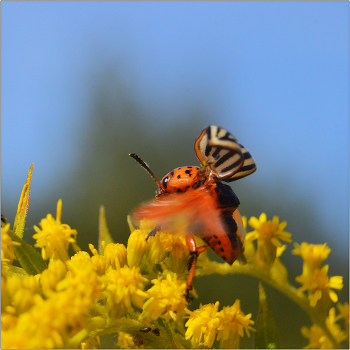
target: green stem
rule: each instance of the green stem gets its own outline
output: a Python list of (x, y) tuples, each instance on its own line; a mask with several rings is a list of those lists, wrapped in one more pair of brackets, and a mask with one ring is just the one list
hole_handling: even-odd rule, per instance
[(296, 293), (296, 288), (287, 283), (279, 283), (272, 279), (266, 272), (262, 271), (259, 267), (252, 263), (244, 265), (235, 264), (231, 266), (213, 261), (207, 260), (203, 264), (201, 269), (196, 270), (196, 276), (201, 276), (213, 273), (218, 273), (224, 275), (231, 273), (234, 274), (240, 274), (249, 275), (257, 278), (268, 284), (283, 293), (291, 299), (307, 312), (313, 323), (319, 325), (327, 336), (332, 342), (335, 348), (341, 348), (339, 343), (334, 338), (325, 323), (325, 318), (318, 311), (318, 310), (310, 306), (310, 301), (305, 295)]

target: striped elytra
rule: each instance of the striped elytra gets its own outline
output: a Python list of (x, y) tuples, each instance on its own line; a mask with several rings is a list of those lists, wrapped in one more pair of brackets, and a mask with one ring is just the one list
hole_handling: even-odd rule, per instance
[(196, 154), (201, 163), (209, 167), (212, 171), (217, 180), (229, 182), (234, 181), (249, 175), (256, 171), (256, 165), (249, 151), (228, 131), (218, 126), (210, 125), (202, 131), (202, 132), (195, 142), (195, 148)]

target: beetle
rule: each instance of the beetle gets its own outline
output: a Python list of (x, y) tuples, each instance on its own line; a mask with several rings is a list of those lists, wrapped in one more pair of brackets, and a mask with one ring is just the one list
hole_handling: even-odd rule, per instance
[[(218, 126), (210, 125), (204, 129), (196, 140), (194, 146), (197, 157), (202, 164), (198, 166), (187, 166), (179, 167), (168, 173), (159, 181), (145, 162), (134, 153), (130, 154), (153, 178), (157, 185), (156, 198), (152, 201), (139, 207), (133, 214), (133, 218), (138, 221), (146, 218), (153, 221), (155, 227), (148, 235), (146, 239), (157, 234), (161, 229), (165, 231), (178, 230), (177, 222), (185, 222), (184, 234), (186, 235), (186, 242), (190, 255), (188, 267), (189, 272), (185, 297), (188, 302), (190, 301), (189, 293), (192, 289), (192, 280), (194, 276), (198, 255), (210, 248), (221, 258), (230, 265), (238, 258), (241, 263), (245, 263), (244, 252), (244, 227), (238, 208), (240, 201), (229, 185), (222, 183), (222, 181), (231, 182), (249, 175), (256, 171), (257, 167), (250, 153), (230, 132)], [(197, 248), (194, 235), (202, 239), (207, 244)]]

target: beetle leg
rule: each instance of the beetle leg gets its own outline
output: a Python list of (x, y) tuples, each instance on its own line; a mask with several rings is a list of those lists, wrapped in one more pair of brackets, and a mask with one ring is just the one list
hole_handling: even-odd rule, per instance
[(148, 241), (149, 237), (154, 237), (157, 233), (158, 232), (159, 232), (161, 228), (160, 226), (156, 226), (151, 232), (149, 232), (146, 238), (146, 242)]
[(198, 255), (200, 254), (209, 248), (208, 244), (197, 248), (196, 244), (195, 239), (192, 233), (187, 233), (186, 236), (186, 243), (189, 250), (189, 252), (191, 256), (189, 260), (188, 265), (189, 275), (187, 281), (187, 286), (185, 296), (187, 302), (191, 301), (189, 294), (190, 290), (192, 290), (192, 282), (194, 275), (196, 267)]

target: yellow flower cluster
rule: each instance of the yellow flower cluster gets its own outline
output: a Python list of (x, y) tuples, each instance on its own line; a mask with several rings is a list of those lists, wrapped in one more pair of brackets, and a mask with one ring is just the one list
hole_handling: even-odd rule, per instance
[(262, 213), (258, 219), (252, 216), (248, 222), (248, 224), (255, 230), (247, 234), (246, 239), (247, 243), (257, 239), (258, 245), (256, 257), (259, 264), (260, 263), (262, 268), (270, 268), (276, 259), (277, 253), (277, 249), (282, 247), (281, 240), (291, 243), (291, 234), (283, 230), (288, 225), (285, 221), (279, 224), (279, 220), (278, 216), (274, 216), (272, 221), (267, 221), (267, 217), (265, 213)]
[[(11, 265), (16, 256), (13, 246), (21, 243), (11, 241), (9, 224), (1, 226), (1, 255), (2, 265), (1, 306), (2, 348), (99, 348), (101, 344), (99, 335), (119, 332), (117, 345), (121, 348), (160, 347), (165, 344), (170, 347), (184, 347), (190, 344), (194, 347), (212, 347), (216, 339), (222, 348), (239, 348), (241, 339), (246, 334), (249, 338), (253, 323), (250, 313), (246, 315), (241, 309), (239, 300), (219, 311), (219, 302), (202, 305), (196, 310), (191, 311), (185, 298), (189, 252), (183, 235), (161, 231), (148, 237), (148, 233), (153, 229), (147, 221), (141, 221), (140, 229), (132, 230), (126, 248), (123, 244), (99, 242), (99, 251), (89, 244), (90, 253), (80, 250), (76, 243), (77, 231), (61, 223), (62, 205), (61, 199), (57, 205), (56, 220), (49, 214), (35, 228), (36, 247), (41, 248), (41, 257), (49, 262), (46, 269), (34, 276)], [(308, 328), (303, 327), (302, 334), (309, 339), (308, 347), (328, 348), (347, 340), (350, 336), (337, 322), (343, 322), (346, 330), (349, 325), (349, 304), (337, 304), (338, 316), (332, 303), (339, 300), (333, 289), (340, 290), (343, 286), (341, 276), (328, 277), (328, 266), (322, 264), (331, 252), (327, 245), (295, 244), (294, 254), (303, 257), (303, 273), (295, 279), (303, 286), (296, 290), (289, 284), (287, 270), (279, 258), (286, 247), (280, 241), (291, 242), (291, 234), (284, 231), (287, 222), (280, 223), (277, 215), (269, 222), (265, 214), (261, 214), (259, 218), (251, 217), (248, 223), (254, 230), (247, 234), (245, 252), (247, 265), (242, 267), (235, 263), (232, 267), (224, 263), (215, 263), (206, 258), (199, 261), (200, 270), (211, 274), (218, 265), (217, 272), (242, 271), (259, 277), (289, 295), (302, 305), (305, 299), (307, 306), (322, 320)], [(76, 254), (69, 258), (68, 251), (70, 243), (75, 250)]]
[(186, 340), (192, 338), (192, 343), (193, 347), (203, 346), (212, 347), (216, 335), (218, 340), (220, 340), (220, 348), (234, 349), (239, 348), (240, 340), (244, 335), (244, 329), (248, 337), (250, 337), (249, 330), (254, 330), (250, 325), (255, 323), (250, 319), (252, 314), (245, 315), (240, 308), (240, 301), (236, 300), (234, 304), (230, 307), (224, 307), (219, 313), (218, 311), (219, 303), (203, 305), (197, 310), (193, 312), (187, 309), (186, 312), (190, 315), (186, 325), (188, 327), (185, 336)]
[(328, 277), (328, 271), (329, 267), (328, 265), (322, 266), (324, 261), (328, 257), (330, 250), (326, 244), (318, 245), (308, 244), (304, 242), (301, 245), (295, 244), (295, 248), (292, 253), (296, 255), (300, 255), (303, 259), (303, 272), (301, 276), (296, 277), (296, 281), (303, 285), (296, 292), (302, 292), (308, 290), (309, 294), (310, 304), (313, 307), (317, 307), (321, 310), (325, 310), (327, 313), (330, 308), (332, 302), (337, 302), (338, 298), (337, 294), (332, 289), (342, 290), (343, 286), (343, 277), (341, 276)]
[(17, 242), (13, 242), (9, 235), (8, 236), (8, 232), (10, 228), (10, 224), (9, 223), (1, 227), (1, 262), (6, 263), (8, 263), (12, 264), (13, 260), (15, 260), (15, 254), (13, 249), (13, 245), (21, 245)]
[[(254, 230), (246, 235), (246, 255), (248, 262), (254, 270), (254, 274), (273, 280), (276, 287), (286, 291), (288, 295), (301, 304), (303, 304), (303, 291), (308, 291), (308, 298), (310, 307), (312, 312), (317, 314), (320, 318), (325, 320), (323, 326), (319, 324), (315, 324), (310, 328), (303, 327), (302, 334), (311, 340), (306, 348), (325, 348), (334, 347), (336, 341), (338, 345), (343, 341), (349, 339), (348, 332), (341, 331), (340, 327), (336, 322), (341, 318), (340, 314), (336, 319), (334, 316), (335, 310), (332, 306), (332, 302), (338, 302), (338, 296), (332, 289), (341, 290), (343, 287), (343, 276), (338, 276), (328, 277), (329, 266), (322, 263), (328, 258), (331, 251), (327, 244), (319, 245), (309, 244), (304, 242), (300, 245), (295, 242), (292, 254), (301, 256), (303, 260), (303, 270), (301, 275), (295, 278), (302, 286), (296, 290), (289, 284), (287, 270), (279, 258), (287, 246), (281, 244), (280, 240), (287, 242), (292, 242), (290, 233), (284, 231), (287, 224), (286, 222), (279, 223), (279, 218), (275, 215), (271, 221), (268, 221), (266, 216), (263, 212), (258, 219), (253, 217), (247, 222)], [(348, 304), (338, 306), (345, 323), (345, 329), (348, 329)], [(257, 239), (257, 249), (250, 243)], [(247, 221), (246, 218), (242, 218), (245, 225)]]
[(44, 260), (49, 259), (59, 259), (63, 261), (69, 260), (68, 249), (69, 244), (71, 243), (76, 251), (79, 250), (75, 238), (77, 234), (77, 231), (70, 228), (69, 225), (61, 224), (62, 208), (62, 202), (60, 199), (57, 206), (57, 210), (56, 221), (49, 213), (46, 218), (41, 220), (40, 225), (41, 229), (34, 225), (34, 229), (37, 233), (32, 237), (38, 241), (34, 246), (42, 249), (42, 256)]
[(157, 279), (152, 280), (153, 285), (146, 293), (148, 300), (144, 303), (141, 318), (150, 318), (155, 320), (161, 317), (168, 321), (170, 319), (176, 320), (182, 316), (186, 303), (184, 296), (186, 286), (186, 282), (177, 279), (176, 272), (173, 277), (168, 273), (164, 281), (160, 275)]
[[(309, 344), (304, 348), (331, 349), (335, 346), (319, 325), (312, 325), (310, 328), (304, 327), (301, 330), (304, 337), (309, 338)], [(349, 304), (342, 305), (338, 304), (338, 309), (347, 308), (347, 315), (340, 314), (336, 318), (335, 313), (335, 308), (331, 308), (328, 316), (326, 319), (326, 325), (328, 329), (336, 341), (340, 343), (345, 340), (349, 340), (348, 327), (344, 328), (348, 331), (346, 332), (342, 331), (340, 326), (335, 322), (342, 318), (348, 323), (349, 319), (348, 309), (349, 311)]]

